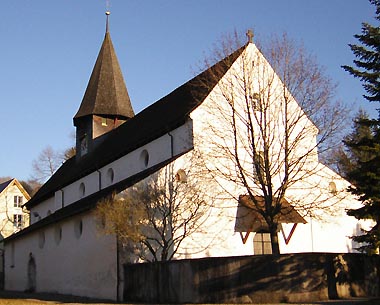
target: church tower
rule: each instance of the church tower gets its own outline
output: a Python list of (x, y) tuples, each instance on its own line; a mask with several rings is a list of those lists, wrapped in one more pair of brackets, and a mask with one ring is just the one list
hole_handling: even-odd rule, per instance
[(134, 113), (126, 86), (123, 77), (110, 36), (108, 22), (109, 12), (107, 12), (106, 27), (106, 33), (88, 84), (82, 101), (78, 111), (73, 119), (76, 130), (76, 154), (77, 160), (91, 152), (94, 148), (106, 135), (106, 133), (116, 128), (129, 119), (134, 116)]

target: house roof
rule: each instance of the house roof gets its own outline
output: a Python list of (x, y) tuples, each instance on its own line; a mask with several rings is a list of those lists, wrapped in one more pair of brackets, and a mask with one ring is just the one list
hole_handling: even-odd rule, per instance
[(0, 184), (0, 194), (6, 189), (13, 180), (14, 179), (10, 179), (10, 180), (4, 182)]
[(31, 199), (30, 198), (30, 196), (28, 193), (24, 188), (19, 182), (16, 178), (12, 178), (14, 179), (11, 179), (2, 183), (0, 183), (0, 195), (4, 192), (10, 187), (13, 185), (16, 185), (27, 200)]
[(116, 55), (109, 32), (107, 30), (103, 42), (94, 67), (82, 101), (78, 111), (74, 117), (74, 126), (79, 118), (90, 115), (111, 116), (116, 116), (120, 118), (127, 119), (133, 117), (134, 113), (130, 99)]
[(65, 162), (56, 172), (40, 189), (27, 204), (28, 209), (32, 207), (44, 200), (54, 195), (54, 192), (71, 183), (132, 151), (141, 146), (184, 124), (189, 118), (189, 114), (202, 103), (246, 47), (245, 45), (170, 93), (142, 111), (117, 128), (108, 133), (104, 141), (93, 150), (78, 160), (74, 157)]
[[(262, 230), (266, 230), (268, 226), (263, 216), (259, 211), (264, 211), (265, 204), (264, 197), (260, 196), (255, 196), (255, 198), (257, 205), (254, 204), (248, 195), (240, 195), (239, 198), (239, 204), (237, 212), (235, 227), (235, 232), (249, 232), (247, 231), (256, 232)], [(284, 197), (281, 201), (281, 208), (279, 213), (275, 216), (275, 220), (279, 223), (307, 223), (306, 221)]]

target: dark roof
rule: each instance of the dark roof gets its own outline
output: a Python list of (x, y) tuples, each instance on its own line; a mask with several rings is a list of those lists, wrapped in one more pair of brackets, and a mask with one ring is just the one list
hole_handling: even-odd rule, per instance
[(57, 222), (72, 216), (85, 212), (94, 208), (98, 202), (99, 198), (102, 198), (113, 193), (114, 191), (119, 192), (128, 187), (145, 178), (159, 169), (164, 166), (168, 164), (180, 156), (177, 156), (172, 158), (154, 166), (144, 171), (138, 173), (116, 184), (104, 189), (96, 193), (86, 197), (72, 204), (60, 209), (46, 217), (38, 221), (18, 232), (10, 236), (3, 240), (3, 241), (7, 242), (41, 228), (51, 224), (55, 224)]
[(78, 118), (90, 115), (113, 116), (124, 118), (130, 118), (134, 116), (134, 111), (133, 111), (130, 99), (116, 55), (109, 32), (107, 31), (98, 56), (88, 84), (82, 102), (78, 111), (74, 117), (74, 125)]
[[(237, 232), (256, 232), (260, 230), (267, 230), (268, 226), (265, 220), (260, 211), (264, 211), (265, 202), (263, 196), (254, 196), (257, 203), (257, 206), (254, 204), (248, 195), (240, 195), (239, 198), (239, 202), (236, 219), (235, 230)], [(275, 220), (279, 223), (307, 223), (305, 219), (304, 219), (284, 197), (281, 201), (281, 208), (279, 213), (275, 216)]]
[(12, 179), (9, 180), (4, 182), (0, 184), (0, 195), (3, 191), (3, 190), (7, 188), (9, 184), (14, 180)]
[(2, 183), (0, 183), (0, 194), (10, 186), (12, 185), (16, 185), (21, 192), (25, 197), (28, 201), (30, 199), (30, 195), (29, 194), (20, 183), (16, 178), (12, 178), (14, 179), (11, 179)]
[(78, 160), (74, 157), (65, 162), (57, 171), (40, 189), (26, 205), (29, 208), (35, 205), (53, 195), (55, 191), (102, 167), (141, 146), (184, 124), (189, 118), (189, 114), (197, 107), (201, 104), (238, 57), (242, 53), (246, 46), (244, 46), (181, 86), (176, 89), (169, 94), (145, 109), (119, 127), (108, 133), (104, 141), (93, 150)]

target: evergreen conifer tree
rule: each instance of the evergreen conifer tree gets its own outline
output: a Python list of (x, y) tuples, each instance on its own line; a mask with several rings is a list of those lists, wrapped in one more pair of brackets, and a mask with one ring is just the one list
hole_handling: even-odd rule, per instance
[(370, 253), (375, 253), (379, 250), (380, 242), (379, 220), (380, 218), (380, 131), (377, 125), (373, 123), (373, 120), (365, 119), (355, 120), (355, 131), (343, 141), (348, 149), (349, 153), (351, 165), (347, 172), (347, 179), (354, 185), (348, 189), (353, 194), (357, 195), (359, 199), (363, 204), (362, 208), (348, 210), (348, 215), (356, 217), (358, 219), (369, 219), (374, 221), (375, 225), (369, 230), (363, 230), (362, 234), (353, 237), (353, 240), (363, 245), (358, 249)]
[[(348, 189), (357, 196), (364, 205), (358, 209), (352, 209), (348, 211), (348, 215), (356, 217), (358, 219), (369, 219), (375, 221), (371, 229), (363, 231), (361, 235), (354, 236), (353, 240), (363, 245), (358, 249), (371, 253), (375, 253), (379, 251), (380, 243), (380, 140), (379, 119), (375, 120), (366, 118), (357, 119), (353, 137), (347, 136), (344, 143), (349, 150), (357, 159), (353, 161), (352, 168), (348, 170), (347, 177), (354, 185)], [(358, 39), (360, 45), (349, 44), (351, 49), (356, 58), (354, 61), (355, 67), (347, 66), (342, 67), (355, 77), (360, 79), (366, 92), (364, 98), (371, 102), (380, 102), (380, 26), (373, 26), (368, 23), (363, 23), (361, 34), (353, 36)], [(376, 8), (376, 20), (380, 21), (380, 0), (369, 0)]]
[(359, 110), (353, 121), (352, 132), (344, 137), (343, 141), (344, 145), (335, 150), (331, 156), (329, 162), (333, 163), (338, 173), (347, 180), (354, 184), (354, 181), (350, 179), (349, 174), (354, 168), (358, 166), (359, 161), (366, 161), (370, 159), (370, 155), (366, 152), (355, 146), (355, 144), (365, 138), (373, 138), (372, 128), (367, 124), (363, 122), (370, 122), (368, 114), (363, 110)]
[[(380, 102), (380, 26), (375, 27), (365, 22), (362, 25), (362, 29), (361, 34), (357, 34), (353, 36), (361, 43), (361, 45), (349, 44), (350, 48), (357, 59), (354, 62), (356, 68), (350, 66), (344, 65), (343, 68), (355, 77), (359, 78), (363, 83), (364, 88), (367, 93), (364, 97), (371, 102)], [(375, 19), (380, 21), (380, 0), (370, 0), (370, 2), (376, 6), (376, 14)]]

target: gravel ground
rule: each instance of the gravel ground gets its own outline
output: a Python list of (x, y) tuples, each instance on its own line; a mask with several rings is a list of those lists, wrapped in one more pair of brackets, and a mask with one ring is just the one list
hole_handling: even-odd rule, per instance
[[(128, 304), (126, 303), (118, 303), (110, 301), (99, 300), (86, 298), (63, 295), (42, 293), (28, 293), (5, 291), (0, 291), (0, 305), (33, 305), (60, 304), (65, 304), (78, 305), (87, 304), (100, 305), (123, 304)], [(356, 298), (358, 299), (346, 300), (333, 300), (325, 302), (303, 303), (298, 303), (296, 304), (309, 305), (380, 305), (380, 299), (366, 299)], [(280, 304), (270, 304), (273, 305), (287, 305), (284, 303)]]
[(87, 298), (64, 295), (53, 294), (43, 293), (28, 293), (8, 291), (0, 291), (0, 305), (16, 305), (23, 304), (27, 305), (48, 304), (70, 304), (74, 305), (87, 304), (104, 304), (118, 304), (111, 301), (107, 301)]

